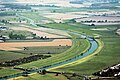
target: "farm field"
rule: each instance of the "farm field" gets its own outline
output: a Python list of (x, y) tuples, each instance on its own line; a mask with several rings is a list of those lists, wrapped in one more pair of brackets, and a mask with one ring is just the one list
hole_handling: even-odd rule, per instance
[(65, 39), (61, 39), (63, 40), (54, 40), (51, 42), (13, 42), (9, 43), (11, 42), (5, 43), (0, 43), (1, 45), (0, 46), (0, 50), (4, 50), (8, 51), (13, 50), (11, 51), (16, 50), (23, 50), (19, 48), (22, 47), (20, 48), (27, 47), (31, 47), (44, 46), (61, 46), (59, 45), (63, 46), (67, 46), (65, 45), (69, 46), (73, 45), (72, 44), (71, 40)]
[[(17, 0), (18, 2), (11, 3), (11, 1), (6, 3), (5, 1), (0, 3), (0, 42), (0, 80), (6, 79), (13, 80), (82, 80), (86, 78), (91, 78), (89, 77), (95, 78), (99, 76), (93, 76), (93, 72), (94, 73), (111, 66), (115, 64), (120, 64), (120, 56), (119, 52), (120, 48), (120, 14), (119, 7), (120, 3), (115, 3), (109, 2), (101, 4), (97, 1), (84, 0), (79, 2), (75, 1), (75, 3), (71, 3), (69, 0), (61, 1), (56, 0), (49, 2), (49, 0), (45, 1), (45, 0), (40, 1), (36, 0), (35, 1), (31, 0), (30, 2), (27, 0)], [(42, 4), (35, 4), (40, 3)]]
[[(54, 64), (57, 63), (67, 60), (76, 56), (76, 55), (80, 55), (81, 53), (86, 51), (87, 49), (88, 47), (89, 49), (89, 45), (88, 41), (83, 39), (79, 40), (80, 39), (75, 39), (73, 42), (73, 46), (69, 49), (62, 53), (57, 55), (55, 55), (52, 57), (45, 60), (42, 60), (38, 61), (40, 60), (26, 64), (20, 65), (21, 67), (32, 68), (33, 66), (40, 67), (41, 67)], [(77, 50), (77, 47), (81, 48), (81, 50)], [(74, 53), (74, 51), (77, 51), (79, 53)], [(42, 64), (38, 64), (41, 63), (42, 62)]]
[(45, 37), (46, 36), (48, 38), (60, 38), (65, 36), (54, 35), (56, 34), (51, 34), (44, 32), (40, 31), (27, 28), (22, 27), (24, 28), (19, 27), (15, 27), (10, 29), (16, 30), (27, 31), (32, 32), (38, 36), (42, 36)]
[(104, 47), (100, 53), (92, 57), (93, 58), (85, 62), (80, 64), (74, 65), (70, 66), (72, 65), (69, 65), (65, 67), (57, 69), (56, 70), (60, 71), (64, 71), (69, 72), (67, 71), (74, 72), (81, 74), (86, 74), (88, 75), (98, 71), (107, 67), (111, 66), (112, 64), (119, 63), (119, 47), (120, 41), (119, 41), (120, 39), (118, 38), (105, 38), (107, 39), (102, 39), (102, 40), (104, 43)]
[(19, 70), (15, 70), (11, 68), (1, 68), (0, 71), (1, 72), (3, 73), (0, 73), (0, 77), (10, 75), (18, 73), (21, 73), (23, 71)]
[(45, 75), (42, 75), (38, 73), (31, 75), (27, 77), (14, 78), (16, 79), (14, 80), (39, 80), (37, 79), (41, 80), (39, 79), (50, 80), (48, 79), (57, 80), (63, 80), (61, 79), (65, 80), (69, 80), (67, 78), (62, 75), (56, 76), (54, 75), (56, 74), (49, 74), (49, 73)]
[(17, 52), (27, 54), (32, 54), (30, 53), (35, 54), (48, 54), (52, 55), (61, 53), (65, 51), (71, 47), (72, 46), (42, 46), (40, 47), (27, 47), (26, 46), (27, 50), (13, 51), (13, 52)]
[(30, 55), (18, 53), (6, 51), (0, 51), (0, 62), (9, 61), (10, 60), (17, 59), (29, 56)]

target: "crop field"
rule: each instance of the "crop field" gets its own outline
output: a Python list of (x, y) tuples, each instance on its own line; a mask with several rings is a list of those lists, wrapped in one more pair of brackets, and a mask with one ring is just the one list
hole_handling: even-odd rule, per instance
[(13, 51), (13, 52), (17, 52), (27, 54), (32, 54), (30, 53), (35, 54), (56, 54), (61, 53), (65, 51), (71, 47), (69, 46), (43, 46), (39, 47), (27, 47), (26, 46), (27, 50)]
[(21, 58), (29, 56), (30, 55), (18, 53), (5, 51), (0, 51), (0, 62), (2, 62), (12, 60)]
[(27, 31), (32, 32), (38, 36), (42, 36), (45, 37), (46, 36), (48, 38), (60, 38), (65, 36), (54, 35), (56, 34), (51, 34), (37, 30), (29, 29), (31, 28), (18, 27), (14, 27), (10, 29), (22, 31)]
[[(8, 79), (6, 78), (13, 77), (9, 80), (83, 80), (83, 77), (91, 77), (95, 78), (98, 76), (93, 76), (92, 74), (106, 68), (116, 64), (120, 63), (120, 35), (120, 3), (112, 3), (110, 2), (102, 4), (96, 1), (83, 0), (80, 4), (79, 2), (75, 3), (71, 3), (70, 0), (60, 0), (62, 1), (54, 0), (43, 0), (38, 2), (38, 0), (32, 0), (28, 2), (27, 0), (18, 0), (11, 5), (11, 1), (7, 3), (0, 1), (0, 58), (0, 80), (3, 78)], [(20, 1), (20, 4), (27, 3), (31, 4), (18, 5)], [(5, 27), (7, 29), (1, 29)], [(46, 72), (43, 72), (45, 68)], [(54, 73), (48, 73), (51, 72), (53, 71)], [(55, 73), (59, 73), (59, 75)], [(20, 73), (19, 75), (18, 77), (18, 73)], [(40, 3), (42, 4), (35, 4)], [(43, 57), (48, 56), (50, 57)]]
[[(0, 46), (0, 50), (7, 50), (5, 51), (14, 50), (22, 50), (24, 46), (25, 47), (33, 47), (37, 46), (35, 47), (40, 46), (61, 46), (59, 45), (63, 46), (67, 46), (65, 45), (69, 46), (73, 45), (72, 44), (71, 40), (66, 39), (62, 39), (60, 40), (54, 40), (51, 42), (15, 42), (9, 43), (11, 42), (5, 43), (0, 43), (1, 45)], [(21, 46), (22, 49), (20, 49)]]
[[(42, 60), (38, 61), (40, 60), (26, 64), (20, 65), (22, 67), (32, 68), (34, 66), (38, 67), (42, 67), (45, 66), (50, 65), (64, 61), (74, 57), (77, 55), (80, 55), (81, 53), (86, 51), (86, 48), (89, 48), (89, 44), (90, 45), (87, 40), (81, 39), (82, 40), (76, 39), (75, 39), (73, 43), (73, 46), (71, 48), (64, 52), (60, 54), (56, 55), (53, 56), (53, 57), (43, 60)], [(77, 50), (78, 46), (80, 49), (81, 50)], [(73, 53), (76, 51), (77, 51), (77, 53)], [(43, 64), (38, 64), (41, 63)]]
[(49, 74), (49, 73), (45, 75), (42, 75), (38, 73), (36, 73), (36, 74), (28, 76), (29, 77), (25, 77), (15, 78), (15, 80), (39, 80), (37, 79), (42, 80), (42, 79), (45, 80), (50, 80), (48, 79), (55, 80), (69, 80), (67, 78), (62, 75), (56, 76), (54, 75), (56, 74)]
[(11, 68), (1, 68), (0, 71), (0, 77), (10, 75), (18, 73), (19, 73), (23, 72), (19, 70), (15, 70)]
[(64, 71), (69, 72), (67, 71), (74, 72), (81, 74), (91, 74), (107, 67), (111, 66), (112, 64), (119, 63), (120, 59), (119, 49), (120, 47), (119, 48), (120, 43), (120, 39), (118, 38), (105, 38), (107, 39), (102, 39), (104, 43), (104, 45), (105, 45), (103, 49), (99, 54), (92, 57), (93, 58), (83, 63), (75, 65), (64, 67), (56, 70)]
[(52, 20), (39, 14), (40, 13), (20, 13), (20, 15), (28, 18), (31, 19), (36, 23), (47, 23), (54, 22)]

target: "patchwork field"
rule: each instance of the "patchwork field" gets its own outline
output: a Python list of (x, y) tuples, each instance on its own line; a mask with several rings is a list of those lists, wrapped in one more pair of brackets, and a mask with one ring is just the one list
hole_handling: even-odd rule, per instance
[(38, 36), (40, 36), (41, 38), (41, 36), (45, 37), (46, 36), (48, 38), (60, 38), (65, 36), (54, 35), (56, 34), (51, 34), (37, 30), (29, 29), (31, 28), (18, 27), (13, 27), (15, 28), (10, 28), (14, 30), (29, 31), (32, 32)]
[[(58, 40), (53, 40), (52, 42), (12, 42), (12, 43), (0, 43), (0, 50), (5, 50), (8, 51), (8, 50), (22, 50), (23, 49), (23, 47), (37, 47), (37, 46), (66, 46), (67, 45), (67, 46), (71, 46), (72, 44), (71, 40), (68, 39), (60, 39), (60, 40), (59, 39)], [(22, 47), (20, 48), (20, 47)], [(18, 47), (19, 47), (19, 48)], [(22, 49), (21, 48), (22, 48)]]
[[(4, 26), (9, 28), (6, 30), (0, 30), (0, 44), (0, 79), (4, 77), (6, 80), (7, 76), (19, 73), (22, 73), (22, 76), (18, 77), (14, 75), (14, 77), (10, 80), (83, 80), (83, 76), (76, 76), (76, 74), (84, 75), (86, 77), (96, 77), (91, 74), (98, 71), (111, 66), (120, 62), (120, 56), (119, 52), (120, 48), (120, 18), (119, 3), (107, 3), (103, 4), (95, 3), (92, 4), (92, 1), (87, 0), (82, 2), (86, 2), (82, 4), (70, 4), (69, 1), (71, 0), (16, 0), (16, 3), (31, 3), (29, 4), (19, 5), (17, 4), (9, 4), (9, 2), (6, 4), (0, 3), (0, 27)], [(50, 71), (58, 71), (64, 72), (60, 75), (48, 73), (42, 76), (40, 72), (36, 73), (40, 69), (47, 69)], [(13, 67), (3, 67), (4, 65), (6, 66), (13, 65), (11, 66), (22, 68), (20, 69), (13, 69)], [(96, 40), (98, 44), (94, 45), (92, 44), (93, 40)], [(64, 75), (63, 73), (75, 73), (72, 75)], [(91, 52), (91, 53), (85, 57), (85, 56), (87, 52)], [(90, 41), (87, 37), (93, 38)], [(91, 51), (92, 48), (96, 50), (92, 52)], [(43, 58), (48, 55), (50, 57)], [(9, 39), (5, 39), (6, 36)], [(82, 40), (81, 37), (85, 37)], [(27, 74), (30, 72), (29, 76)], [(33, 72), (30, 71), (35, 71), (35, 73)], [(25, 73), (21, 72), (25, 71)], [(35, 3), (42, 3), (38, 4)]]
[[(120, 23), (120, 17), (116, 16), (94, 16), (92, 17), (91, 17), (80, 19), (75, 20), (78, 22), (87, 21), (97, 21), (95, 22), (85, 22), (82, 24), (89, 24), (102, 25), (119, 25)], [(103, 22), (102, 23), (102, 21), (103, 21)]]
[[(80, 15), (73, 13), (46, 13), (42, 16), (46, 16), (45, 17), (53, 19), (55, 22), (60, 23), (58, 22), (63, 22), (65, 20), (74, 19), (72, 18), (76, 18), (89, 17), (86, 15), (82, 15), (78, 14)], [(59, 16), (58, 17), (58, 15), (59, 15)]]

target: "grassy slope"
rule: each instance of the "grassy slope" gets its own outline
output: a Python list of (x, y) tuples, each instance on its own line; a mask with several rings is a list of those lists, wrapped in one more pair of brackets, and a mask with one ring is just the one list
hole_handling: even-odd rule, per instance
[(11, 60), (21, 58), (28, 56), (29, 55), (17, 53), (5, 51), (0, 51), (0, 62), (3, 62), (7, 60)]
[(61, 53), (65, 51), (71, 47), (69, 46), (43, 46), (39, 47), (27, 47), (27, 50), (17, 51), (18, 52), (24, 53), (27, 54), (31, 53), (36, 54), (56, 54)]
[(64, 67), (56, 70), (66, 71), (70, 71), (79, 73), (84, 74), (91, 74), (98, 71), (99, 70), (103, 69), (107, 67), (120, 62), (120, 57), (118, 56), (120, 56), (119, 52), (120, 46), (119, 48), (120, 43), (120, 39), (118, 38), (113, 38), (115, 39), (111, 38), (107, 38), (105, 39), (101, 39), (104, 41), (104, 45), (105, 45), (103, 49), (99, 54), (95, 56), (90, 60), (87, 61), (83, 63), (68, 67)]
[(73, 39), (73, 46), (71, 48), (64, 52), (60, 54), (56, 55), (55, 55), (52, 57), (44, 60), (40, 60), (26, 64), (21, 65), (19, 66), (26, 67), (30, 68), (34, 66), (39, 67), (41, 67), (53, 64), (65, 61), (74, 57), (77, 55), (79, 55), (84, 51), (89, 48), (89, 44), (90, 45), (87, 40), (81, 39)]
[(41, 20), (48, 20), (52, 21), (50, 19), (42, 16), (38, 13), (33, 13), (35, 12), (31, 13), (20, 13), (20, 15), (24, 16), (31, 19), (36, 23), (39, 23), (43, 21)]
[(8, 68), (2, 68), (4, 69), (0, 69), (0, 77), (4, 76), (13, 75), (11, 74), (21, 73), (23, 71), (17, 70), (16, 70)]
[[(106, 38), (101, 40), (103, 41), (105, 46), (104, 47), (102, 51), (97, 55), (92, 58), (92, 59), (80, 64), (75, 65), (70, 67), (64, 67), (56, 70), (66, 71), (77, 72), (77, 73), (86, 74), (90, 74), (97, 71), (112, 65), (117, 63), (120, 62), (120, 57), (118, 56), (120, 56), (119, 52), (120, 46), (119, 48), (120, 42), (120, 38)], [(69, 30), (71, 29), (79, 32), (83, 30), (88, 34), (89, 33), (93, 35), (95, 32), (95, 34), (99, 34), (103, 36), (118, 36), (116, 35), (114, 30), (108, 31), (92, 31), (88, 30), (91, 29), (91, 27), (88, 26), (87, 25), (88, 28), (83, 27), (86, 25), (84, 25), (78, 24), (74, 26), (73, 27), (75, 28), (70, 28), (73, 26), (69, 27), (66, 23), (64, 27), (62, 27), (63, 24), (50, 24), (46, 25), (49, 26), (51, 28), (56, 28), (65, 29), (69, 29)], [(104, 27), (114, 29), (117, 27), (120, 27), (120, 26), (96, 26), (97, 28)], [(83, 28), (81, 29), (77, 28), (79, 27)], [(78, 27), (75, 27), (76, 26)], [(92, 29), (93, 27), (94, 28), (93, 26)]]
[(35, 75), (31, 75), (27, 77), (24, 77), (16, 78), (16, 80), (68, 80), (68, 79), (61, 75), (57, 76), (54, 75), (56, 74), (48, 74), (44, 75), (36, 74)]

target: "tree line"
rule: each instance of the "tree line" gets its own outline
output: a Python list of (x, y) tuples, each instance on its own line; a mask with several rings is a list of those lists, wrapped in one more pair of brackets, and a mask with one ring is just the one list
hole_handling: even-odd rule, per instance
[(27, 63), (34, 61), (40, 60), (41, 59), (45, 59), (52, 56), (48, 55), (34, 55), (32, 56), (21, 58), (14, 60), (13, 60), (2, 62), (0, 64), (1, 67), (5, 67), (14, 66), (22, 64)]

